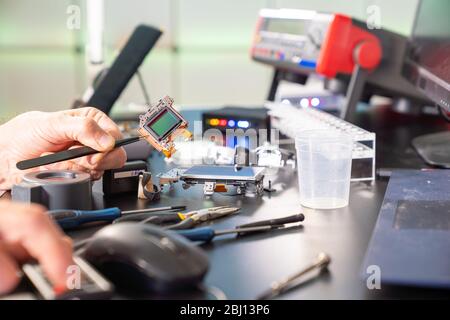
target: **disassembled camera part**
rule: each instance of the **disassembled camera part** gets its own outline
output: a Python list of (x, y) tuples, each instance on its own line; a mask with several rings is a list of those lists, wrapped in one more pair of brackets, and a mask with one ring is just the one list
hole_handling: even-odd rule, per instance
[(264, 168), (260, 167), (219, 166), (193, 166), (182, 173), (179, 178), (183, 183), (183, 188), (188, 189), (191, 185), (203, 184), (204, 186), (203, 190), (205, 195), (211, 195), (215, 192), (227, 192), (227, 186), (232, 186), (236, 187), (236, 193), (239, 194), (253, 193), (259, 196), (263, 194), (264, 189), (263, 185), (264, 175)]
[(173, 99), (168, 96), (164, 96), (156, 105), (152, 105), (147, 112), (139, 117), (140, 121), (139, 129), (138, 130), (141, 136), (145, 139), (157, 150), (163, 153), (169, 159), (176, 150), (173, 141), (177, 136), (182, 135), (189, 141), (192, 137), (192, 133), (187, 130), (188, 122), (173, 108)]
[(164, 173), (160, 173), (156, 176), (159, 180), (159, 184), (161, 188), (166, 184), (172, 185), (174, 183), (178, 182), (180, 177), (187, 169), (175, 168)]
[(118, 194), (125, 193), (135, 193), (138, 191), (138, 187), (139, 175), (147, 171), (147, 164), (145, 161), (137, 160), (135, 161), (130, 161), (126, 162), (122, 168), (106, 170), (103, 176), (103, 190), (104, 196), (109, 197), (114, 196)]
[(267, 142), (254, 150), (257, 158), (257, 162), (258, 166), (265, 167), (269, 167), (278, 168), (283, 167), (285, 163), (282, 159), (282, 154), (278, 146), (272, 145), (268, 142)]
[(139, 199), (146, 199), (151, 201), (160, 199), (160, 192), (161, 188), (157, 185), (153, 183), (152, 176), (153, 175), (149, 172), (143, 172), (143, 173), (139, 175), (138, 191), (138, 195), (137, 195)]

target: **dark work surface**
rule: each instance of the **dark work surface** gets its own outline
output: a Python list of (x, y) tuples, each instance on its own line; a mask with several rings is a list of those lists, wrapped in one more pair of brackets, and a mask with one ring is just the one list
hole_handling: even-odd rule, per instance
[[(212, 222), (215, 229), (232, 228), (236, 225), (253, 221), (290, 215), (301, 212), (305, 214), (303, 227), (286, 231), (277, 231), (238, 238), (231, 236), (217, 238), (211, 243), (203, 246), (210, 258), (210, 270), (205, 281), (205, 285), (218, 287), (231, 299), (252, 299), (269, 287), (271, 283), (298, 271), (314, 260), (316, 255), (322, 251), (328, 253), (332, 259), (329, 271), (304, 283), (280, 297), (284, 299), (341, 299), (424, 298), (449, 297), (449, 291), (389, 286), (382, 285), (381, 290), (368, 290), (361, 276), (361, 266), (383, 198), (388, 181), (377, 180), (373, 183), (352, 183), (351, 188), (350, 204), (347, 208), (324, 211), (300, 208), (296, 173), (288, 169), (283, 169), (273, 181), (277, 191), (271, 195), (265, 194), (262, 198), (236, 197), (214, 194), (211, 199), (204, 198), (201, 185), (184, 191), (178, 183), (171, 189), (164, 189), (160, 202), (152, 203), (137, 199), (134, 195), (124, 195), (111, 199), (104, 199), (100, 193), (95, 194), (96, 207), (117, 206), (124, 210), (166, 205), (186, 205), (189, 211), (209, 206), (230, 205), (243, 207), (238, 215)], [(426, 166), (410, 146), (410, 140), (417, 135), (450, 129), (439, 118), (419, 118), (395, 114), (386, 107), (358, 114), (358, 122), (363, 128), (377, 132), (377, 167), (402, 168), (421, 168)], [(153, 153), (149, 160), (153, 174), (164, 171), (166, 164), (160, 155)], [(69, 233), (76, 241), (87, 237), (99, 228), (91, 226)], [(201, 298), (207, 296), (191, 293), (175, 296), (169, 296), (164, 298)], [(200, 111), (185, 113), (191, 120), (200, 118)], [(147, 298), (161, 298), (154, 295)]]

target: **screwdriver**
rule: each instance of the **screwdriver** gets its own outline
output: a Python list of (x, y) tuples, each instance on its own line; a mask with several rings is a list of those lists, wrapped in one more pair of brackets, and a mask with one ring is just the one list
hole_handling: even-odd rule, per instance
[(294, 284), (298, 279), (316, 269), (321, 270), (327, 268), (331, 261), (331, 259), (329, 255), (325, 253), (321, 252), (317, 256), (315, 261), (311, 264), (305, 268), (294, 274), (286, 278), (279, 281), (274, 282), (269, 289), (257, 297), (257, 300), (263, 300), (273, 298), (278, 295), (284, 292)]
[(255, 232), (267, 231), (271, 230), (275, 228), (280, 228), (284, 226), (258, 226), (256, 227), (238, 228), (234, 229), (220, 230), (214, 230), (213, 228), (207, 227), (198, 228), (186, 230), (174, 230), (177, 234), (181, 235), (192, 241), (208, 242), (217, 236), (228, 234), (241, 234)]
[(260, 226), (265, 226), (280, 225), (287, 224), (304, 221), (304, 215), (300, 213), (301, 214), (297, 214), (285, 217), (266, 220), (259, 221), (246, 224), (243, 224), (236, 227), (237, 228), (253, 227)]
[(68, 229), (75, 228), (86, 223), (100, 221), (110, 222), (122, 216), (126, 215), (148, 213), (162, 211), (185, 210), (187, 206), (168, 206), (162, 207), (135, 210), (123, 211), (119, 208), (115, 207), (97, 210), (79, 210), (61, 209), (48, 211), (48, 214), (59, 224), (62, 229)]

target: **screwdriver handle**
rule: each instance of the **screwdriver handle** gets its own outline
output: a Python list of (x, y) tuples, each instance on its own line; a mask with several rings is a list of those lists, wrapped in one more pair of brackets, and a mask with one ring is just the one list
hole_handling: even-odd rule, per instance
[(291, 223), (300, 222), (304, 220), (304, 215), (302, 214), (296, 214), (290, 216), (276, 219), (272, 219), (254, 222), (237, 226), (236, 228), (245, 228), (249, 227), (266, 226), (270, 226), (287, 224)]
[(192, 241), (196, 241), (207, 242), (211, 241), (215, 236), (216, 235), (214, 229), (207, 227), (204, 227), (200, 228), (185, 230), (179, 230), (173, 231), (182, 236), (183, 236)]
[[(41, 166), (69, 160), (89, 155), (95, 154), (101, 152), (90, 147), (86, 146), (67, 150), (39, 157), (21, 161), (16, 164), (16, 167), (21, 170), (24, 170)], [(116, 141), (114, 148), (116, 148), (132, 143), (139, 141), (141, 137), (137, 136), (138, 137), (131, 137)]]
[(81, 225), (89, 222), (100, 221), (113, 221), (121, 216), (121, 210), (115, 206), (111, 208), (104, 209), (98, 210), (70, 210), (64, 209), (54, 210), (48, 211), (48, 214), (59, 224), (62, 229), (69, 229), (77, 227)]

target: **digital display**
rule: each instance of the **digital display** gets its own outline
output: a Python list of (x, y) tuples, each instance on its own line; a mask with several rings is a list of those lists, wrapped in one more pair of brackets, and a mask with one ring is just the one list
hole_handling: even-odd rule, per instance
[(265, 28), (266, 31), (274, 32), (279, 33), (285, 33), (289, 34), (300, 35), (305, 33), (305, 29), (304, 22), (303, 20), (295, 19), (283, 19), (273, 18), (268, 20), (267, 20)]
[(257, 174), (261, 173), (262, 168), (256, 167), (242, 167), (236, 168), (233, 166), (193, 166), (184, 172), (182, 176), (193, 176), (200, 177), (213, 176), (219, 179), (224, 177), (247, 178), (256, 178)]
[(165, 111), (152, 123), (147, 126), (159, 137), (162, 137), (175, 126), (182, 121), (175, 115), (171, 112), (169, 111)]

